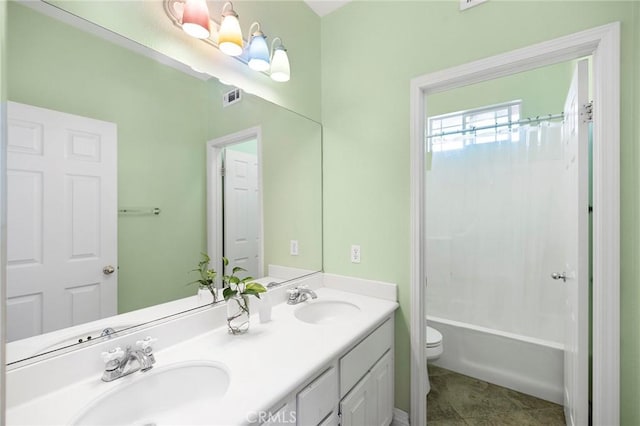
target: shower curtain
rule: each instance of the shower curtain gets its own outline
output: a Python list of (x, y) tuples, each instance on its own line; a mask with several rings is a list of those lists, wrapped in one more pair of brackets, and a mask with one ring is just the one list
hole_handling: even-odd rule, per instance
[(564, 270), (563, 235), (565, 216), (562, 184), (563, 164), (560, 123), (545, 122), (535, 126), (521, 126), (511, 141), (487, 142), (487, 138), (464, 137), (464, 144), (449, 145), (454, 148), (431, 153), (431, 167), (426, 173), (427, 314), (433, 316), (559, 343), (563, 342), (564, 318), (564, 299), (562, 281), (551, 280), (550, 273)]

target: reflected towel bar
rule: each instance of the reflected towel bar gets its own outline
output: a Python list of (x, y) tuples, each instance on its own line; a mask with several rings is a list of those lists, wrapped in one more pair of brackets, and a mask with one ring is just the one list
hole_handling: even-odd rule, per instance
[(122, 208), (117, 211), (121, 215), (158, 215), (161, 213), (161, 209), (157, 207), (151, 207), (147, 208)]

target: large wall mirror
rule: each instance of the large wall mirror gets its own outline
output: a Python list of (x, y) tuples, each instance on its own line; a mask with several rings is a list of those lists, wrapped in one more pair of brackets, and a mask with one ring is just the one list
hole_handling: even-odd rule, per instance
[(193, 72), (185, 72), (103, 38), (49, 16), (53, 6), (30, 7), (12, 1), (8, 3), (8, 163), (7, 358), (9, 365), (59, 348), (85, 344), (108, 328), (123, 329), (198, 306), (197, 287), (188, 283), (198, 278), (192, 271), (206, 252), (212, 256), (212, 266), (220, 271), (222, 255), (231, 259), (231, 264), (246, 267), (252, 277), (280, 282), (322, 269), (322, 215), (321, 124), (242, 91), (240, 101), (224, 106), (223, 97), (234, 88)]

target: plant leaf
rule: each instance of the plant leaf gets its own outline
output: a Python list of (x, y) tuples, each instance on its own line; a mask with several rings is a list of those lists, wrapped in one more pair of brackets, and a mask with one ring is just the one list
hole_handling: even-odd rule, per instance
[(247, 270), (241, 267), (237, 266), (235, 267), (234, 267), (232, 271), (232, 275), (234, 275), (238, 272), (245, 271)]
[(265, 287), (260, 284), (256, 283), (248, 283), (245, 288), (245, 292), (252, 291), (258, 293), (263, 293), (267, 291)]
[(237, 291), (232, 289), (228, 287), (223, 290), (223, 296), (226, 302), (229, 298), (230, 298), (237, 294)]

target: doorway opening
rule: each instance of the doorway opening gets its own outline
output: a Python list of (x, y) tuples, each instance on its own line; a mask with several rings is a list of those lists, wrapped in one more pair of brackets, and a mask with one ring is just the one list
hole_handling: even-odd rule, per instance
[[(246, 275), (254, 277), (263, 276), (263, 231), (262, 208), (262, 185), (260, 161), (261, 144), (261, 131), (259, 127), (255, 127), (207, 142), (207, 198), (208, 250), (213, 268), (227, 274), (235, 267), (240, 267), (246, 270)], [(222, 262), (223, 256), (229, 260), (229, 264), (225, 267)]]
[(411, 351), (412, 355), (411, 424), (426, 424), (426, 321), (425, 294), (427, 281), (425, 223), (425, 170), (427, 162), (425, 132), (429, 106), (426, 96), (445, 91), (587, 56), (593, 55), (593, 247), (592, 251), (593, 265), (592, 365), (593, 401), (592, 416), (594, 424), (619, 424), (619, 272), (620, 268), (619, 239), (620, 214), (619, 175), (620, 24), (613, 23), (449, 69), (440, 71), (413, 79), (411, 83), (412, 196), (411, 211), (412, 250), (411, 263)]
[(452, 417), (481, 415), (487, 419), (504, 416), (532, 418), (541, 423), (566, 417), (568, 424), (588, 424), (589, 255), (589, 115), (590, 101), (588, 59), (565, 62), (429, 95), (425, 102), (429, 105), (425, 186), (426, 274), (427, 335), (437, 335), (443, 348), (438, 357), (429, 356), (434, 343), (426, 339), (428, 366), (437, 366), (560, 405), (539, 402), (520, 404), (516, 395), (476, 411), (453, 396), (442, 397), (442, 389), (435, 389), (437, 398), (430, 394), (429, 402), (448, 404), (450, 398)]

